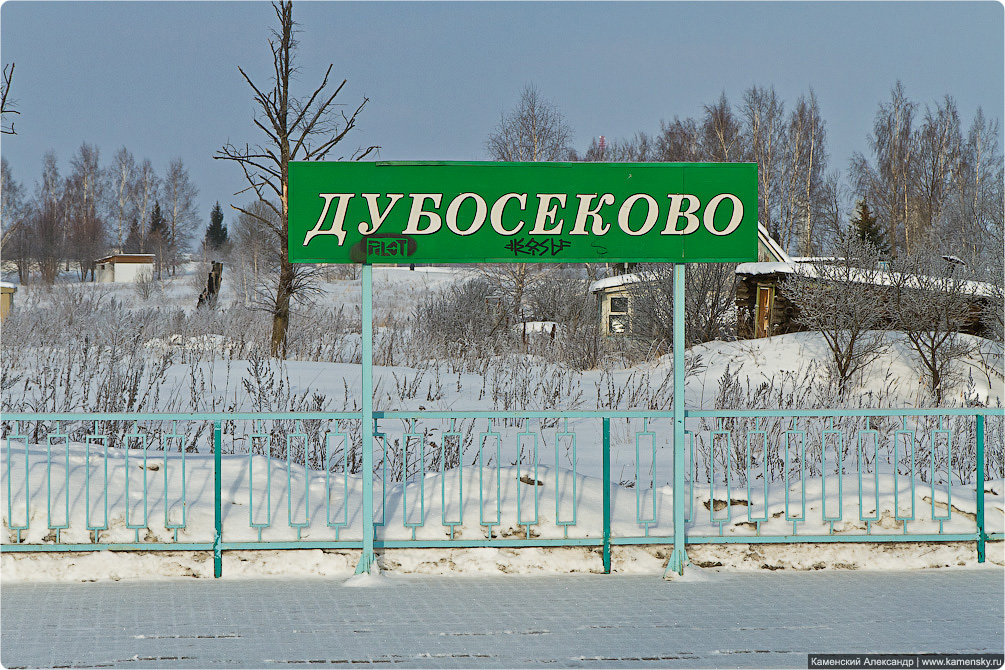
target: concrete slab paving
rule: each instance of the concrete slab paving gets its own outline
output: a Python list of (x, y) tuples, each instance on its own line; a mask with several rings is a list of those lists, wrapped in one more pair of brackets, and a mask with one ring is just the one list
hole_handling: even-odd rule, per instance
[(807, 667), (807, 653), (1001, 653), (1005, 647), (1005, 571), (999, 567), (891, 572), (841, 571), (761, 573), (700, 571), (683, 580), (663, 581), (654, 576), (593, 575), (545, 576), (384, 576), (377, 585), (351, 589), (342, 580), (295, 578), (0, 584), (0, 660), (5, 668), (47, 667), (182, 668), (294, 667), (499, 668), (563, 667), (592, 668), (761, 667)]

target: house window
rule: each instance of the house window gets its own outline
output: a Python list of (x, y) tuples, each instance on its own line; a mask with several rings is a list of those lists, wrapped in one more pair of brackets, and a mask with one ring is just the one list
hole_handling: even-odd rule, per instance
[(610, 297), (609, 302), (608, 329), (608, 334), (612, 335), (625, 334), (629, 333), (629, 304), (628, 297), (624, 296), (618, 297)]

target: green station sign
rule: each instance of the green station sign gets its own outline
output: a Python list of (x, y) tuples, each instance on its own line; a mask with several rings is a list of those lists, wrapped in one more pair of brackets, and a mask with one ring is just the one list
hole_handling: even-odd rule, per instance
[(752, 163), (535, 163), (475, 162), (293, 162), (289, 164), (289, 251), (292, 262), (315, 263), (640, 262), (744, 262), (756, 260), (758, 211), (757, 166)]

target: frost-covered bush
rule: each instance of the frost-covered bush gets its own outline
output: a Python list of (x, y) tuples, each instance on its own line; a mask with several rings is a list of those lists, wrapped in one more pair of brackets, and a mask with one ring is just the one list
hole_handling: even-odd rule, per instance
[(500, 352), (512, 349), (517, 342), (508, 329), (509, 315), (505, 308), (496, 299), (496, 295), (490, 282), (479, 276), (434, 292), (419, 301), (413, 312), (412, 318), (415, 352), (426, 358), (462, 358), (475, 359), (493, 356)]
[[(813, 417), (701, 418), (695, 431), (696, 472), (699, 480), (708, 481), (713, 463), (717, 478), (728, 469), (734, 482), (746, 485), (748, 472), (757, 478), (766, 469), (769, 481), (783, 481), (787, 473), (793, 483), (802, 476), (819, 477), (826, 463), (826, 475), (842, 472), (847, 478), (879, 471), (912, 474), (923, 482), (973, 484), (976, 471), (976, 419), (972, 416), (920, 416), (916, 417), (852, 416), (835, 418)], [(769, 410), (862, 409), (893, 406), (895, 379), (888, 373), (882, 385), (853, 394), (839, 394), (838, 384), (816, 362), (753, 382), (728, 366), (719, 380), (714, 409), (745, 410), (756, 408)], [(988, 479), (1005, 477), (1005, 423), (998, 417), (987, 417), (985, 429), (985, 471)], [(965, 407), (982, 407), (971, 380), (962, 402)], [(748, 438), (751, 442), (748, 466)]]

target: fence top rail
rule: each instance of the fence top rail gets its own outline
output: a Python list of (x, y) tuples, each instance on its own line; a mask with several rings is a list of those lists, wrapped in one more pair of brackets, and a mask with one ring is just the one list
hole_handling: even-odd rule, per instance
[[(779, 417), (866, 417), (889, 416), (948, 416), (1005, 415), (1005, 408), (891, 408), (887, 409), (826, 409), (804, 410), (685, 410), (685, 417), (744, 418)], [(374, 417), (382, 419), (411, 419), (494, 418), (506, 419), (539, 418), (607, 418), (611, 419), (630, 418), (662, 418), (673, 419), (673, 411), (643, 410), (603, 410), (597, 411), (513, 411), (506, 412), (490, 411), (384, 411), (374, 412)]]
[(1005, 416), (1005, 408), (981, 407), (977, 408), (873, 408), (801, 410), (685, 410), (686, 417), (694, 417), (756, 418), (761, 417), (865, 417), (898, 416)]
[(4, 412), (0, 413), (0, 420), (5, 421), (188, 421), (267, 420), (358, 420), (362, 417), (359, 411), (353, 412), (217, 412), (195, 413), (111, 412), (34, 413), (14, 413)]
[[(41, 413), (21, 412), (0, 414), (1, 421), (220, 421), (243, 420), (360, 420), (364, 417), (361, 411), (349, 412), (213, 412), (199, 413), (101, 412)], [(764, 410), (685, 410), (685, 417), (696, 418), (835, 417), (927, 416), (1005, 416), (1005, 408), (903, 408), (859, 409)], [(576, 419), (673, 418), (673, 411), (644, 410), (563, 411), (373, 411), (374, 419), (559, 419)]]

